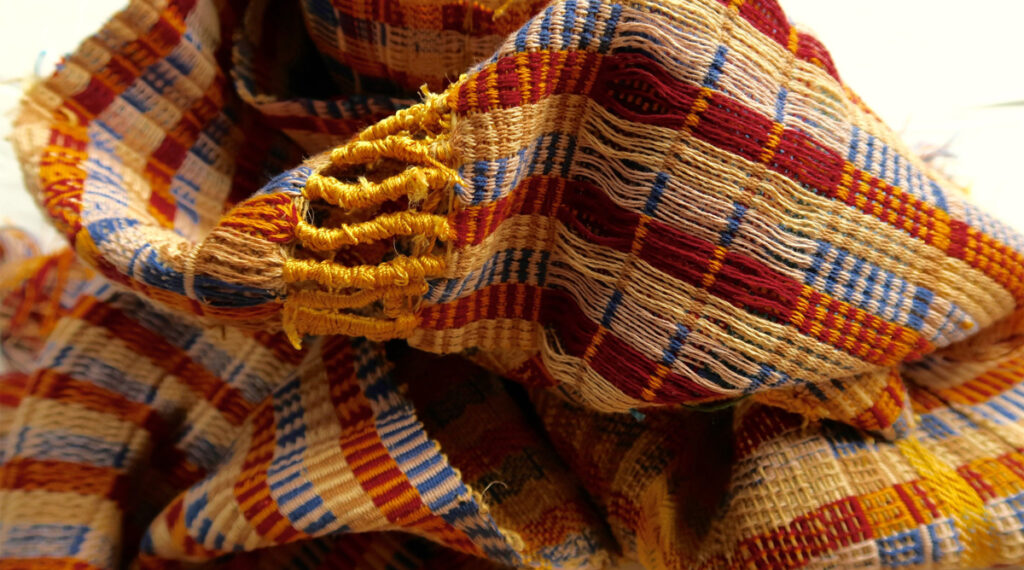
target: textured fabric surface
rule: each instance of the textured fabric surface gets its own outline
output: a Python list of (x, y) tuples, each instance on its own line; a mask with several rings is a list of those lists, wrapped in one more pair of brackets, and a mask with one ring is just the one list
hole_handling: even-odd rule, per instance
[(776, 2), (732, 0), (498, 2), (271, 0), (136, 0), (26, 94), (14, 135), (29, 190), (71, 247), (44, 257), (15, 229), (0, 229), (0, 344), (13, 371), (0, 378), (0, 568), (236, 568), (603, 567), (629, 560), (650, 568), (929, 566), (970, 568), (1024, 563), (1024, 448), (1020, 383), (1024, 375), (1024, 238), (970, 201), (909, 150), (842, 81), (822, 43), (790, 23)]

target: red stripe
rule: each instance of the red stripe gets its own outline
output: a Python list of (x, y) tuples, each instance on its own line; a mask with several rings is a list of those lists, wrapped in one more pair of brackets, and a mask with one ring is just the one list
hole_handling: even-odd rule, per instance
[[(65, 102), (64, 107), (78, 116), (82, 122), (87, 122), (100, 113), (118, 96), (139, 77), (142, 71), (166, 55), (179, 44), (185, 16), (194, 6), (196, 0), (178, 0), (164, 9), (152, 27), (139, 37), (123, 46), (119, 46), (112, 52), (109, 63), (93, 74), (87, 87), (81, 92), (72, 96)], [(78, 56), (72, 55), (72, 62)]]
[[(785, 13), (777, 1), (773, 0), (747, 0), (742, 2), (738, 14), (754, 27), (785, 50), (790, 52), (789, 41), (792, 27)], [(799, 44), (795, 54), (799, 59), (806, 61), (823, 69), (839, 82), (840, 79), (829, 52), (814, 37), (804, 33), (798, 33)], [(737, 2), (734, 0), (718, 0), (722, 4), (728, 6)]]
[(129, 400), (121, 394), (106, 389), (91, 382), (84, 381), (50, 370), (43, 369), (33, 374), (26, 392), (33, 396), (76, 405), (98, 412), (111, 415), (128, 422), (142, 427), (155, 436), (167, 433), (167, 427), (156, 411), (145, 404)]
[[(467, 78), (459, 87), (454, 107), (457, 114), (489, 111), (496, 108), (508, 108), (537, 102), (552, 95), (573, 93), (580, 94), (588, 92), (600, 65), (602, 55), (586, 52), (538, 51), (507, 56), (482, 68), (478, 73)], [(514, 91), (507, 91), (500, 96), (495, 92), (492, 100), (488, 77), (497, 72), (503, 85), (510, 86), (515, 78), (517, 87)]]
[[(448, 523), (431, 511), (384, 445), (373, 421), (373, 411), (359, 383), (351, 346), (346, 339), (331, 338), (322, 348), (332, 400), (338, 413), (339, 425), (346, 436), (339, 441), (342, 453), (361, 487), (388, 521), (397, 526), (419, 531), (463, 552), (479, 553), (479, 549), (466, 534)], [(408, 496), (407, 501), (396, 505), (392, 501), (400, 496)], [(339, 367), (335, 362), (345, 363)], [(349, 354), (340, 356), (341, 351)]]
[(151, 155), (144, 173), (151, 186), (149, 201), (150, 211), (158, 214), (157, 219), (169, 227), (173, 225), (177, 204), (175, 197), (170, 192), (171, 177), (184, 161), (190, 148), (194, 145), (202, 129), (221, 112), (224, 101), (222, 90), (227, 86), (222, 72), (218, 70), (203, 95), (193, 102), (188, 110), (182, 115), (177, 124), (166, 133), (161, 143)]
[(969, 464), (960, 466), (957, 470), (957, 474), (969, 484), (982, 500), (986, 502), (1000, 497), (994, 487), (985, 480), (982, 475), (975, 470), (973, 465)]
[[(239, 476), (235, 482), (233, 490), (237, 504), (241, 507), (251, 502), (243, 511), (243, 515), (261, 536), (278, 545), (309, 536), (295, 528), (281, 512), (280, 506), (270, 491), (266, 474), (273, 462), (276, 436), (273, 407), (269, 402), (262, 405), (253, 415), (252, 439)], [(281, 527), (277, 534), (270, 534), (275, 527)]]
[[(449, 328), (460, 328), (472, 322), (480, 320), (505, 319), (534, 319), (540, 308), (540, 301), (544, 290), (535, 285), (516, 283), (500, 283), (483, 288), (475, 293), (452, 302), (426, 307), (421, 314), (423, 328), (438, 330)], [(476, 304), (482, 304), (482, 310), (473, 310)], [(522, 303), (516, 302), (522, 295)]]
[(806, 61), (823, 69), (831, 76), (838, 81), (841, 81), (838, 72), (829, 52), (823, 44), (816, 38), (810, 34), (800, 33), (798, 35), (799, 40), (798, 47), (796, 54), (797, 58)]
[(502, 222), (515, 215), (547, 215), (558, 210), (561, 205), (555, 202), (559, 195), (559, 185), (564, 182), (560, 179), (554, 179), (541, 176), (535, 176), (522, 181), (519, 186), (497, 201), (458, 210), (452, 217), (451, 221), (456, 233), (455, 247), (479, 244), (498, 229)]
[(271, 333), (264, 331), (251, 332), (251, 337), (270, 353), (276, 360), (285, 365), (296, 366), (305, 358), (306, 351), (295, 349), (284, 333)]
[(999, 457), (998, 461), (1005, 466), (1015, 475), (1020, 479), (1024, 481), (1024, 457), (1018, 452), (1011, 452)]
[(87, 121), (99, 114), (104, 109), (117, 97), (117, 93), (102, 81), (99, 77), (93, 76), (85, 88), (81, 91), (73, 96), (72, 100), (79, 105), (87, 114), (76, 112), (79, 117)]
[[(747, 0), (739, 3), (739, 15), (749, 22), (752, 26), (784, 48), (788, 45), (791, 26), (784, 12), (777, 2), (773, 0)], [(737, 3), (727, 0), (719, 0), (727, 5)]]
[(868, 520), (858, 497), (848, 497), (819, 508), (808, 514), (795, 518), (788, 524), (772, 531), (747, 538), (739, 543), (734, 550), (732, 567), (754, 567), (791, 568), (800, 567), (810, 562), (812, 558), (834, 551), (846, 546), (875, 538), (874, 531)]
[[(36, 397), (83, 407), (99, 413), (106, 414), (141, 427), (148, 432), (153, 445), (162, 450), (150, 458), (153, 467), (163, 474), (175, 487), (184, 488), (205, 476), (205, 471), (197, 465), (168, 439), (172, 431), (164, 419), (156, 410), (146, 404), (128, 399), (122, 394), (107, 389), (87, 380), (82, 380), (48, 369), (40, 369), (31, 376), (24, 387), (24, 394)], [(85, 300), (75, 310), (79, 315), (84, 311), (92, 312), (98, 306), (94, 300)]]
[(0, 488), (12, 490), (31, 491), (46, 491), (56, 493), (73, 493), (81, 495), (92, 495), (108, 499), (116, 503), (122, 511), (126, 505), (129, 494), (129, 481), (124, 471), (116, 468), (54, 460), (40, 460), (29, 458), (15, 457), (0, 466)]
[(28, 385), (28, 376), (19, 372), (9, 372), (0, 374), (0, 406), (9, 407), (16, 407), (24, 396)]
[(131, 348), (133, 352), (141, 357), (148, 358), (152, 364), (172, 375), (199, 396), (205, 399), (218, 410), (231, 425), (241, 425), (252, 410), (253, 404), (245, 400), (240, 391), (227, 383), (194, 361), (189, 355), (170, 343), (158, 333), (148, 329), (116, 308), (108, 305), (101, 305), (95, 310), (89, 311), (80, 318), (91, 324), (104, 328)]
[[(799, 321), (801, 332), (875, 364), (892, 365), (926, 350), (931, 346), (910, 329), (894, 324), (818, 292), (811, 293), (807, 309), (801, 310), (798, 303), (805, 286), (798, 281), (743, 253), (727, 251), (708, 292), (752, 314), (783, 324)], [(622, 208), (597, 187), (585, 182), (540, 177), (524, 181), (521, 187), (529, 200), (547, 202), (553, 193), (536, 185), (557, 185), (563, 188), (562, 199), (555, 214), (562, 223), (587, 242), (625, 253), (631, 252), (640, 215)], [(648, 221), (646, 236), (637, 256), (660, 271), (691, 285), (701, 287), (716, 244), (684, 232), (657, 220)], [(476, 300), (475, 296), (491, 294), (486, 289), (456, 302), (454, 323), (469, 322), (469, 309)], [(427, 312), (424, 326), (442, 329), (447, 321), (432, 318), (443, 310)], [(592, 330), (578, 331), (562, 323), (570, 337), (588, 339), (594, 334)], [(825, 307), (824, 324), (813, 316), (817, 307)], [(508, 202), (499, 201), (496, 208), (508, 212)], [(563, 320), (554, 313), (548, 323)], [(569, 309), (563, 302), (556, 302), (564, 311)], [(542, 303), (546, 308), (549, 304), (546, 298)]]
[[(1019, 303), (1024, 301), (1024, 257), (1004, 244), (959, 220), (943, 222), (936, 207), (863, 171), (859, 170), (803, 132), (788, 128), (783, 131), (777, 150), (767, 165), (770, 169), (828, 198), (837, 199), (967, 263), (990, 277), (1010, 292)], [(605, 57), (593, 91), (595, 100), (613, 112), (630, 121), (681, 129), (686, 123), (692, 102), (702, 90), (698, 86), (677, 81), (666, 73), (656, 61), (639, 54), (624, 54)], [(708, 105), (696, 127), (692, 129), (693, 135), (723, 150), (757, 162), (772, 128), (772, 121), (719, 91), (708, 94)], [(842, 187), (844, 169), (851, 171), (851, 188)], [(628, 97), (624, 97), (624, 84), (633, 85)], [(944, 242), (948, 231), (949, 243)]]
[[(607, 331), (589, 363), (596, 371), (614, 384), (626, 394), (635, 399), (642, 399), (641, 394), (657, 365), (632, 346), (619, 338), (612, 331)], [(583, 356), (597, 332), (599, 326), (585, 315), (569, 293), (553, 290), (544, 291), (541, 322), (550, 323), (558, 333), (560, 345), (565, 353), (577, 357)], [(665, 377), (664, 384), (655, 401), (666, 403), (699, 401), (721, 396), (722, 390), (710, 390), (691, 379), (670, 371)]]
[[(93, 74), (85, 88), (79, 93), (68, 96), (61, 105), (66, 111), (78, 117), (79, 126), (70, 128), (81, 131), (81, 139), (87, 140), (84, 125), (105, 109), (135, 81), (144, 70), (163, 57), (179, 44), (185, 16), (194, 6), (196, 0), (177, 0), (162, 11), (156, 23), (140, 37), (111, 51), (109, 63)], [(81, 194), (85, 176), (80, 165), (88, 159), (72, 156), (65, 159), (60, 149), (44, 151), (39, 171), (47, 212), (58, 224), (59, 228), (73, 243), (77, 243), (80, 228)], [(51, 134), (52, 144), (62, 146), (67, 143), (77, 150), (84, 150), (84, 145), (69, 139), (69, 133), (60, 131), (69, 127), (54, 123)], [(105, 262), (97, 264), (101, 272), (119, 282), (132, 285), (131, 281)], [(158, 197), (151, 209), (167, 218), (173, 218), (165, 198)], [(53, 169), (47, 166), (52, 162), (65, 163), (67, 167), (61, 170), (61, 180), (47, 180), (47, 176), (53, 176)]]
[[(742, 253), (730, 251), (724, 255), (721, 267), (710, 289), (713, 294), (751, 313), (779, 323), (788, 323), (797, 307), (797, 303), (803, 284)], [(708, 263), (715, 248), (715, 244), (684, 233), (660, 222), (652, 221), (639, 257), (661, 271), (692, 285), (701, 286), (703, 276), (708, 270)]]
[[(510, 17), (495, 17), (495, 8), (476, 3), (444, 3), (427, 11), (416, 9), (412, 6), (404, 7), (399, 3), (387, 2), (362, 2), (333, 2), (339, 17), (339, 28), (345, 37), (352, 39), (366, 39), (357, 30), (378, 26), (382, 23), (398, 29), (389, 30), (389, 35), (402, 38), (406, 33), (419, 30), (439, 32), (444, 31), (455, 32), (460, 36), (467, 38), (481, 37), (489, 35), (506, 35), (516, 30), (522, 18)], [(535, 14), (546, 2), (534, 0), (521, 6), (516, 4), (515, 12), (522, 10), (525, 14)]]
[(910, 487), (916, 494), (920, 493), (921, 489), (913, 487), (913, 482), (910, 484), (897, 484), (892, 487), (908, 510), (914, 520), (918, 524), (926, 524), (931, 522), (930, 518), (924, 516), (922, 512), (918, 509), (914, 502), (914, 498), (906, 487)]

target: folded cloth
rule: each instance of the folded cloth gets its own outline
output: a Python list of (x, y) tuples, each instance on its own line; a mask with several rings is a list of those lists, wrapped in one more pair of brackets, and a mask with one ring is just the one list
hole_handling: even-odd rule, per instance
[(0, 377), (0, 568), (216, 567), (599, 567), (630, 559), (647, 567), (978, 566), (1024, 563), (1019, 411), (1024, 309), (1024, 240), (914, 155), (841, 80), (825, 48), (768, 0), (413, 2), (135, 0), (26, 95), (13, 135), (28, 187), (72, 248), (36, 257), (14, 231), (0, 231), (0, 341), (13, 371)]

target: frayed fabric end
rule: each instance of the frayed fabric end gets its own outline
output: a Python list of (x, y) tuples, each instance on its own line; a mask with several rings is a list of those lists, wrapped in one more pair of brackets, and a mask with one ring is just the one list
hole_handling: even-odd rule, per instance
[(417, 311), (421, 298), (428, 290), (427, 279), (443, 276), (446, 265), (446, 244), (455, 236), (446, 216), (452, 191), (458, 180), (450, 137), (452, 117), (446, 94), (432, 94), (423, 89), (424, 101), (370, 127), (348, 143), (329, 152), (324, 163), (309, 177), (295, 206), (304, 214), (294, 227), (294, 240), (282, 273), (288, 289), (283, 308), (283, 329), (294, 346), (300, 347), (303, 336), (341, 334), (383, 340), (408, 336), (419, 323)]

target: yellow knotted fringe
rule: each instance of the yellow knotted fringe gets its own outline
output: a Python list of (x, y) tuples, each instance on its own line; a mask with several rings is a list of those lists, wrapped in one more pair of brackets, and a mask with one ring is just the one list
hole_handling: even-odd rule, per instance
[(425, 162), (443, 170), (447, 167), (433, 156), (437, 152), (422, 141), (407, 136), (397, 135), (391, 135), (380, 140), (370, 141), (353, 141), (344, 146), (332, 150), (330, 156), (332, 163), (339, 165), (359, 165), (374, 161), (381, 158), (389, 158), (410, 163)]
[(384, 214), (372, 220), (353, 224), (344, 224), (337, 228), (320, 228), (301, 220), (295, 229), (296, 235), (306, 247), (321, 251), (330, 251), (345, 246), (369, 243), (396, 236), (405, 236), (420, 235), (431, 238), (440, 238), (446, 240), (451, 238), (451, 229), (446, 218), (442, 216), (405, 211)]
[[(354, 140), (329, 152), (329, 163), (315, 171), (308, 179), (297, 205), (305, 213), (318, 202), (317, 210), (339, 208), (323, 218), (334, 221), (322, 228), (303, 218), (294, 227), (295, 248), (283, 266), (283, 278), (290, 288), (283, 304), (283, 329), (296, 348), (305, 334), (342, 334), (382, 340), (409, 335), (420, 322), (415, 310), (428, 289), (427, 279), (444, 275), (445, 256), (431, 253), (438, 242), (449, 242), (455, 235), (444, 213), (458, 178), (449, 141), (451, 114), (445, 97), (424, 92), (424, 102), (399, 112), (361, 132)], [(363, 259), (365, 251), (351, 248), (386, 240), (395, 240), (395, 255), (376, 264), (346, 265), (335, 259)], [(371, 213), (385, 203), (406, 199), (407, 210)], [(370, 219), (351, 222), (347, 220), (366, 214), (362, 210), (370, 210)], [(375, 176), (376, 170), (387, 171), (388, 177)], [(395, 173), (395, 162), (405, 167)], [(338, 257), (347, 248), (351, 254)], [(399, 253), (399, 239), (404, 245)]]
[(337, 313), (324, 309), (300, 306), (299, 303), (290, 298), (285, 301), (283, 311), (284, 332), (291, 339), (298, 339), (305, 334), (321, 335), (326, 334), (339, 334), (356, 337), (364, 337), (372, 339), (388, 339), (410, 334), (420, 322), (415, 314), (407, 313), (392, 319), (366, 316), (346, 313)]
[(394, 286), (403, 287), (428, 277), (440, 277), (446, 264), (443, 256), (426, 255), (417, 257), (402, 256), (374, 265), (343, 266), (327, 260), (321, 261), (302, 259), (298, 260), (294, 259), (287, 260), (283, 268), (283, 277), (287, 282), (306, 281), (313, 281), (330, 289), (359, 288), (382, 288)]
[(408, 168), (402, 172), (377, 183), (372, 182), (361, 176), (356, 183), (346, 183), (314, 172), (307, 180), (303, 195), (309, 200), (322, 200), (346, 209), (364, 208), (406, 196), (416, 202), (423, 201), (431, 189), (445, 186), (455, 173), (449, 169), (414, 167)]
[(356, 136), (356, 140), (374, 140), (398, 133), (422, 130), (432, 130), (445, 131), (449, 129), (451, 124), (451, 115), (448, 107), (446, 94), (434, 94), (429, 92), (425, 86), (420, 90), (425, 102), (399, 111), (394, 114), (363, 130), (360, 134)]
[(408, 285), (377, 289), (365, 290), (345, 295), (315, 290), (300, 290), (289, 296), (288, 301), (295, 301), (301, 306), (313, 306), (324, 309), (346, 309), (363, 307), (377, 301), (387, 299), (399, 299), (410, 296), (420, 296), (426, 293), (429, 288), (425, 282), (419, 282)]

